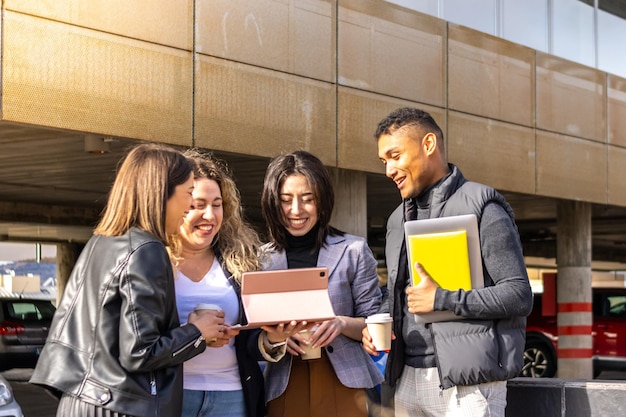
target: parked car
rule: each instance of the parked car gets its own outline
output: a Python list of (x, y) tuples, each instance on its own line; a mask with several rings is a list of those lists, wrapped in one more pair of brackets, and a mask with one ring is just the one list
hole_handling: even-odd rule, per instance
[[(593, 315), (592, 333), (593, 347), (593, 367), (594, 377), (598, 376), (602, 371), (626, 371), (626, 288), (592, 288)], [(526, 332), (526, 345), (524, 355), (524, 365), (521, 376), (532, 377), (553, 377), (557, 370), (557, 351), (558, 339), (556, 315), (542, 315), (542, 294), (535, 294), (533, 311), (528, 318)]]
[(42, 299), (33, 299), (2, 297), (0, 301), (0, 371), (15, 368), (29, 368), (34, 367), (48, 335), (49, 329), (55, 308), (51, 301)]
[(0, 374), (0, 417), (23, 417), (23, 414), (21, 408), (14, 398), (12, 389), (10, 385), (6, 379)]

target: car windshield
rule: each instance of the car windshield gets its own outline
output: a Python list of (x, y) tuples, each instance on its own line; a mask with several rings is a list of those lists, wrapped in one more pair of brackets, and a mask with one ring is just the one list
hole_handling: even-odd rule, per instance
[(7, 313), (9, 318), (20, 320), (51, 320), (55, 310), (53, 305), (49, 301), (41, 300), (22, 300), (18, 300), (7, 303)]

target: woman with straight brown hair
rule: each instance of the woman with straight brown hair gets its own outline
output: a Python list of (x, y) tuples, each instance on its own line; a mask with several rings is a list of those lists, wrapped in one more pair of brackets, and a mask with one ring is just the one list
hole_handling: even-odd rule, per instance
[(168, 236), (177, 233), (185, 215), (192, 207), (193, 174), (190, 162), (178, 151), (165, 145), (141, 144), (130, 151), (119, 168), (102, 217), (91, 238), (81, 253), (72, 272), (53, 320), (48, 338), (30, 382), (43, 385), (61, 397), (56, 416), (96, 417), (123, 416), (151, 417), (158, 416), (175, 417), (181, 414), (182, 390), (182, 362), (202, 352), (206, 347), (205, 341), (219, 337), (225, 330), (223, 313), (190, 314), (187, 325), (180, 326), (175, 301), (173, 272), (166, 247)]

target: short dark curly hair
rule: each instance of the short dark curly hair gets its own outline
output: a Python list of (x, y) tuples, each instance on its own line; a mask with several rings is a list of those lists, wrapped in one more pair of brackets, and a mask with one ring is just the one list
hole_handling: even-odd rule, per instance
[(434, 133), (441, 147), (443, 146), (444, 138), (442, 130), (430, 114), (420, 109), (407, 107), (396, 109), (379, 122), (374, 136), (377, 141), (381, 135), (391, 134), (401, 128), (408, 126), (414, 126), (419, 129), (422, 133)]

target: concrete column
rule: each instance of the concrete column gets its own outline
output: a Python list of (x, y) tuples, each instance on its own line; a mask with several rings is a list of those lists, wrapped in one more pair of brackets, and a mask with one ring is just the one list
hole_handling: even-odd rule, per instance
[(366, 174), (362, 172), (336, 168), (329, 168), (333, 183), (335, 194), (335, 202), (334, 209), (331, 221), (332, 225), (345, 232), (367, 238), (367, 191)]
[(593, 378), (592, 353), (592, 294), (591, 255), (591, 207), (589, 203), (563, 200), (557, 202), (557, 314), (558, 336), (558, 378), (578, 378), (589, 379)]
[(69, 243), (57, 243), (57, 287), (56, 285), (57, 294), (56, 305), (58, 305), (72, 270), (83, 246), (77, 244)]

